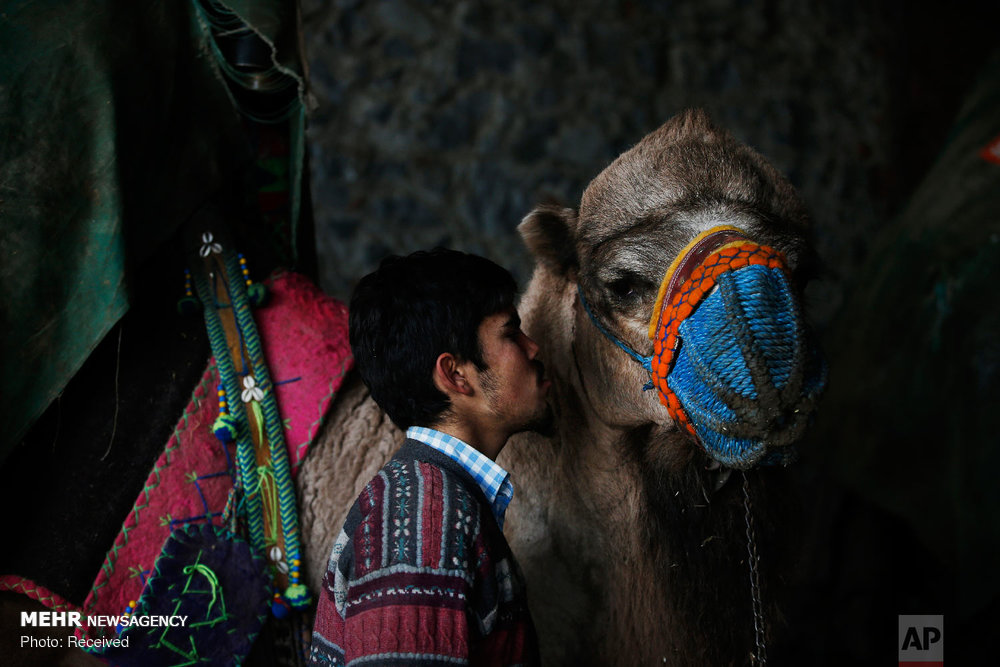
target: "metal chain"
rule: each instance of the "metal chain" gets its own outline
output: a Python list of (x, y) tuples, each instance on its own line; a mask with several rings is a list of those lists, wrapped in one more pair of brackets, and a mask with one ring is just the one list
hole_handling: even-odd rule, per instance
[(767, 661), (764, 633), (764, 624), (759, 577), (759, 556), (757, 551), (755, 530), (753, 524), (752, 509), (749, 490), (749, 481), (745, 471), (743, 471), (743, 489), (748, 557), (755, 640), (755, 651), (751, 652), (751, 664), (757, 666), (765, 666)]

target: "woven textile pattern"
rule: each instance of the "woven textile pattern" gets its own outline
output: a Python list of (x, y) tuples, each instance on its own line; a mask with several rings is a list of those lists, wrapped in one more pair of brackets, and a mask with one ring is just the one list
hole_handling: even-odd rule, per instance
[(419, 441), (444, 453), (458, 462), (470, 474), (480, 487), (490, 504), (498, 524), (502, 529), (504, 524), (506, 509), (513, 497), (513, 486), (508, 472), (485, 455), (461, 440), (445, 433), (423, 427), (409, 427), (405, 437)]
[[(222, 512), (233, 483), (234, 468), (231, 452), (213, 436), (211, 426), (219, 413), (214, 396), (219, 380), (214, 364), (210, 364), (144, 487), (106, 559), (83, 608), (89, 614), (121, 615), (131, 600), (138, 600), (161, 549), (172, 530), (194, 523), (221, 525)], [(295, 471), (351, 364), (346, 328), (347, 307), (324, 295), (305, 278), (291, 273), (281, 273), (272, 278), (270, 304), (255, 312), (265, 353), (272, 370), (291, 464)], [(77, 632), (90, 637), (91, 629), (85, 627)], [(98, 632), (114, 631), (103, 627)]]
[(538, 664), (537, 643), (527, 606), (523, 578), (482, 493), (466, 472), (442, 453), (409, 439), (396, 455), (363, 490), (333, 548), (321, 592), (310, 656), (311, 665), (334, 665), (386, 661), (406, 665), (457, 664), (492, 665)]

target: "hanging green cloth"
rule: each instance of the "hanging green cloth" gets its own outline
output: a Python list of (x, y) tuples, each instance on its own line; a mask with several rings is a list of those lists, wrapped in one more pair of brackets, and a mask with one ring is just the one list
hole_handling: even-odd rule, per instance
[[(149, 3), (126, 0), (17, 0), (0, 3), (0, 357), (0, 462), (78, 370), (92, 350), (128, 308), (130, 280), (135, 271), (156, 271), (143, 262), (214, 193), (233, 185), (234, 175), (256, 159), (209, 41), (198, 3), (169, 2)], [(233, 4), (240, 14), (260, 23), (252, 28), (272, 49), (284, 39), (288, 47), (282, 66), (288, 73), (299, 72), (294, 1), (249, 0)], [(292, 236), (296, 227), (301, 173), (303, 124), (300, 77), (289, 112), (294, 149), (289, 170), (294, 178)]]

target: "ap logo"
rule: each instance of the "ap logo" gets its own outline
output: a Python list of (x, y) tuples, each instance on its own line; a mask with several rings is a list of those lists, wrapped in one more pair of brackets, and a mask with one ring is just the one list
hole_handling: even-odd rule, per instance
[(943, 653), (944, 629), (943, 616), (899, 615), (899, 667), (943, 667)]

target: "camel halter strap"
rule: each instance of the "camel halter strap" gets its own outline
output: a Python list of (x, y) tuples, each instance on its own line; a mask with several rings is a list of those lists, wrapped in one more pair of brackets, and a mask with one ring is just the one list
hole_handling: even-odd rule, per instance
[[(579, 298), (592, 322), (599, 331), (615, 345), (621, 349), (644, 368), (648, 372), (652, 374), (652, 365), (653, 357), (641, 355), (628, 345), (622, 341), (604, 327), (593, 313), (579, 285), (577, 287)], [(652, 382), (643, 388), (645, 390), (653, 388)]]
[[(727, 294), (712, 307), (716, 312), (708, 317), (710, 322), (726, 321), (736, 329), (753, 329), (760, 326), (760, 321), (781, 312), (780, 321), (796, 320), (794, 302), (789, 298), (787, 282), (781, 280), (766, 290), (764, 302), (759, 305), (738, 295), (747, 288), (734, 285), (732, 273), (749, 266), (759, 266), (786, 274), (784, 256), (774, 249), (754, 243), (738, 227), (720, 226), (698, 235), (679, 253), (664, 275), (651, 316), (648, 335), (654, 342), (654, 354), (647, 356), (641, 355), (602, 325), (591, 309), (579, 285), (578, 295), (591, 321), (604, 336), (650, 373), (651, 380), (643, 389), (657, 388), (660, 400), (667, 408), (672, 419), (701, 441), (716, 459), (743, 468), (743, 497), (754, 641), (749, 657), (753, 667), (765, 667), (767, 663), (765, 618), (760, 583), (760, 567), (747, 467), (761, 460), (751, 446), (733, 456), (731, 449), (701, 438), (677, 394), (667, 381), (676, 364), (681, 339), (687, 336), (690, 344), (700, 347), (699, 356), (733, 355), (725, 347), (753, 347), (752, 336), (738, 336), (734, 339), (719, 336), (717, 326), (680, 327), (720, 282)], [(698, 384), (685, 371), (675, 379), (696, 409), (704, 406), (704, 394), (689, 390)], [(759, 374), (730, 372), (723, 378), (729, 386), (751, 383), (759, 385)], [(823, 371), (804, 384), (807, 396), (813, 396), (821, 390), (826, 378)], [(800, 341), (801, 328), (793, 326), (776, 330), (785, 343)], [(705, 423), (712, 425), (712, 410), (699, 410), (695, 413), (704, 434)], [(782, 370), (782, 361), (770, 358), (767, 371)], [(751, 282), (750, 292), (756, 290), (756, 283)], [(711, 368), (700, 371), (711, 376)], [(739, 350), (741, 363), (747, 360)], [(703, 367), (711, 365), (698, 360)]]

